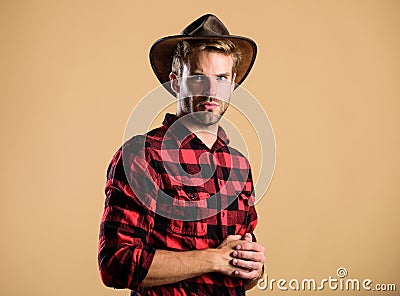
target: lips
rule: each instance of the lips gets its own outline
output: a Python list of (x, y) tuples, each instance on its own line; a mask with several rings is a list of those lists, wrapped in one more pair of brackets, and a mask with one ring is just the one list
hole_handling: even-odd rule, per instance
[(218, 108), (219, 108), (219, 104), (214, 102), (206, 102), (199, 105), (205, 109), (205, 110), (209, 111), (214, 110)]

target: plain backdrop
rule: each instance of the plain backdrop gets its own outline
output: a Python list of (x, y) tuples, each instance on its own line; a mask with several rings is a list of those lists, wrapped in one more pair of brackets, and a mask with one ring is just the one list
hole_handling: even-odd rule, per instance
[[(266, 111), (274, 129), (277, 151), (275, 174), (268, 190), (257, 205), (259, 224), (256, 232), (258, 239), (266, 248), (266, 269), (269, 279), (337, 278), (336, 271), (341, 266), (348, 270), (348, 278), (371, 279), (374, 283), (395, 283), (400, 290), (400, 241), (399, 236), (400, 178), (400, 2), (387, 0), (213, 1), (91, 1), (41, 0), (35, 1), (1, 0), (0, 5), (0, 135), (1, 139), (0, 204), (0, 295), (22, 295), (96, 296), (129, 295), (128, 291), (105, 288), (99, 278), (97, 263), (97, 240), (104, 199), (105, 172), (111, 157), (121, 144), (126, 123), (137, 102), (159, 84), (148, 62), (149, 47), (160, 37), (178, 33), (189, 23), (204, 13), (214, 13), (226, 24), (232, 34), (249, 36), (257, 42), (259, 51), (253, 70), (243, 86), (255, 96)], [(248, 295), (342, 295), (344, 291), (281, 291), (275, 287), (264, 291), (255, 289)], [(375, 292), (370, 295), (398, 295), (399, 292)], [(363, 295), (367, 292), (346, 292), (346, 295)], [(249, 142), (248, 147), (256, 149), (257, 143)], [(259, 170), (261, 163), (255, 161), (254, 168)]]

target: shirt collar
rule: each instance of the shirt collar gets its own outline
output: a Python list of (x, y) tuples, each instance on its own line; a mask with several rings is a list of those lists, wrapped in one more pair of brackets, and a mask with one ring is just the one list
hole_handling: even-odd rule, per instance
[[(182, 144), (191, 140), (195, 138), (200, 141), (195, 134), (189, 131), (186, 126), (178, 121), (176, 120), (180, 117), (170, 113), (166, 113), (163, 123), (162, 123), (168, 130), (164, 137), (166, 139), (171, 138), (172, 136)], [(217, 135), (217, 140), (213, 146), (215, 149), (221, 146), (225, 146), (229, 144), (229, 139), (226, 133), (223, 128), (219, 125)]]

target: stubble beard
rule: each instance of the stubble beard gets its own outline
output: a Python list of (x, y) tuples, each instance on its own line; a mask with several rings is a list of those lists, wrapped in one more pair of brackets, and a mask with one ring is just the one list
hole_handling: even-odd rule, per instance
[(217, 114), (211, 111), (196, 111), (192, 113), (193, 120), (200, 126), (206, 127), (209, 126), (214, 125), (218, 123), (222, 117), (222, 114)]
[(199, 102), (204, 102), (209, 100), (209, 98), (203, 98), (200, 100), (196, 99), (196, 100), (191, 99), (190, 110), (191, 110), (190, 115), (191, 119), (199, 126), (204, 127), (208, 127), (217, 124), (221, 119), (226, 110), (229, 105), (229, 103), (225, 102), (225, 101), (213, 99), (213, 100), (218, 102), (219, 106), (219, 108), (218, 112), (215, 112), (211, 110), (210, 111), (206, 110), (198, 110), (198, 106), (195, 104), (200, 104), (198, 103), (192, 103), (196, 101)]

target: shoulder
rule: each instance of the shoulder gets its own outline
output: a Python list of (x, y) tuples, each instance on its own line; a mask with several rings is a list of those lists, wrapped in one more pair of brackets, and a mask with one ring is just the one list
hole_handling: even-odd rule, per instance
[(109, 179), (118, 177), (118, 179), (126, 181), (126, 172), (133, 173), (141, 173), (148, 172), (150, 167), (154, 168), (159, 158), (159, 152), (163, 137), (165, 133), (163, 126), (162, 126), (152, 130), (145, 134), (133, 136), (124, 142), (120, 148), (116, 151), (111, 160), (107, 170), (107, 175)]
[(134, 153), (139, 153), (144, 150), (148, 150), (160, 149), (161, 145), (167, 129), (163, 126), (160, 126), (144, 134), (140, 135), (136, 135), (125, 141), (121, 148), (123, 150), (128, 150)]

